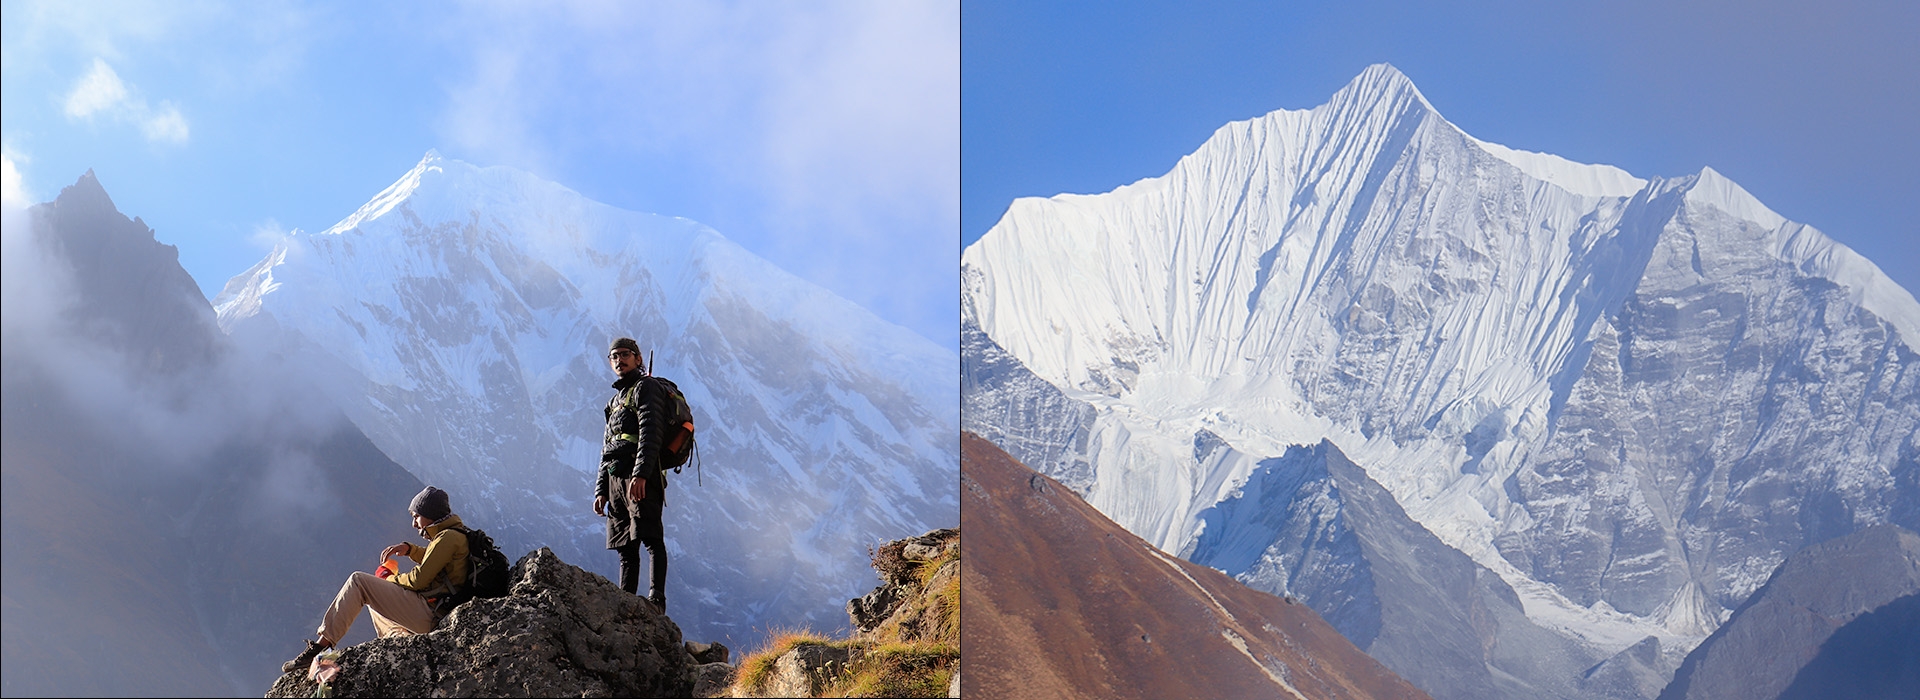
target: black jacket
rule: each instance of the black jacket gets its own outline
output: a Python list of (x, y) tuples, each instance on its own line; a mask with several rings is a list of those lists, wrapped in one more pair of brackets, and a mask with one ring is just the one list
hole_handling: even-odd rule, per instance
[(659, 451), (669, 414), (662, 402), (662, 393), (654, 382), (637, 371), (623, 376), (611, 386), (618, 391), (605, 408), (606, 423), (601, 464), (595, 488), (595, 498), (625, 497), (610, 493), (611, 478), (645, 478), (648, 485), (646, 500), (652, 501), (664, 499), (665, 479), (658, 461)]

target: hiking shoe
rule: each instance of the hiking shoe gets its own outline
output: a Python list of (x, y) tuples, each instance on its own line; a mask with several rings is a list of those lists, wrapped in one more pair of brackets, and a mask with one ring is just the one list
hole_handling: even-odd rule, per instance
[(315, 657), (330, 646), (314, 640), (308, 640), (304, 651), (293, 659), (283, 664), (282, 669), (284, 674), (307, 668)]
[(655, 593), (646, 599), (656, 608), (658, 612), (664, 615), (666, 608), (666, 599), (663, 593)]

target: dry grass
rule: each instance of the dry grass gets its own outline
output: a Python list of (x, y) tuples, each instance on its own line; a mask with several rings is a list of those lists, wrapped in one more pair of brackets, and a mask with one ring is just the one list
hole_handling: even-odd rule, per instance
[(912, 561), (900, 556), (908, 540), (900, 540), (869, 550), (870, 561), (883, 579), (906, 588), (904, 606), (873, 632), (854, 640), (833, 640), (806, 630), (774, 630), (762, 648), (742, 658), (731, 695), (756, 696), (766, 692), (779, 658), (801, 644), (815, 644), (851, 650), (848, 666), (822, 690), (819, 697), (944, 697), (959, 663), (960, 549), (957, 543), (931, 561)]
[(768, 681), (772, 676), (777, 659), (798, 645), (807, 643), (830, 644), (835, 643), (826, 637), (805, 629), (775, 629), (770, 632), (768, 644), (742, 658), (738, 665), (738, 672), (733, 689), (736, 695), (742, 692), (756, 695), (764, 691)]
[(958, 646), (951, 644), (881, 644), (866, 651), (826, 693), (827, 697), (907, 698), (944, 697), (959, 657)]

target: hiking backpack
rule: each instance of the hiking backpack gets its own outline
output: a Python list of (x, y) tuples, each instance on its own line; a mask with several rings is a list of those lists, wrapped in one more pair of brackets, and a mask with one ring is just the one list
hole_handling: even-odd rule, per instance
[[(677, 474), (683, 469), (696, 448), (694, 418), (683, 392), (670, 380), (653, 375), (649, 372), (643, 382), (651, 382), (653, 386), (665, 399), (664, 406), (667, 410), (666, 423), (658, 449), (657, 457), (662, 468), (672, 468)], [(640, 392), (638, 384), (629, 394), (626, 401), (628, 410), (637, 410)]]
[(474, 598), (494, 598), (506, 596), (510, 589), (509, 574), (510, 566), (504, 555), (484, 531), (457, 527), (467, 538), (469, 552), (467, 558), (467, 582), (436, 605), (438, 612), (444, 615), (463, 603)]
[(690, 408), (683, 394), (672, 381), (658, 377), (649, 377), (666, 399), (665, 403), (668, 413), (658, 457), (663, 468), (672, 467), (678, 472), (687, 462), (693, 450), (695, 426)]

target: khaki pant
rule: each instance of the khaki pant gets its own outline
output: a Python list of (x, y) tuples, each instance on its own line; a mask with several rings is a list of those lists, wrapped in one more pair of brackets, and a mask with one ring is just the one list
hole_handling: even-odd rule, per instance
[(434, 628), (433, 611), (421, 595), (397, 584), (364, 572), (354, 572), (342, 587), (326, 613), (318, 630), (319, 636), (337, 644), (349, 630), (363, 605), (369, 608), (377, 634), (382, 637), (410, 634), (424, 634)]

